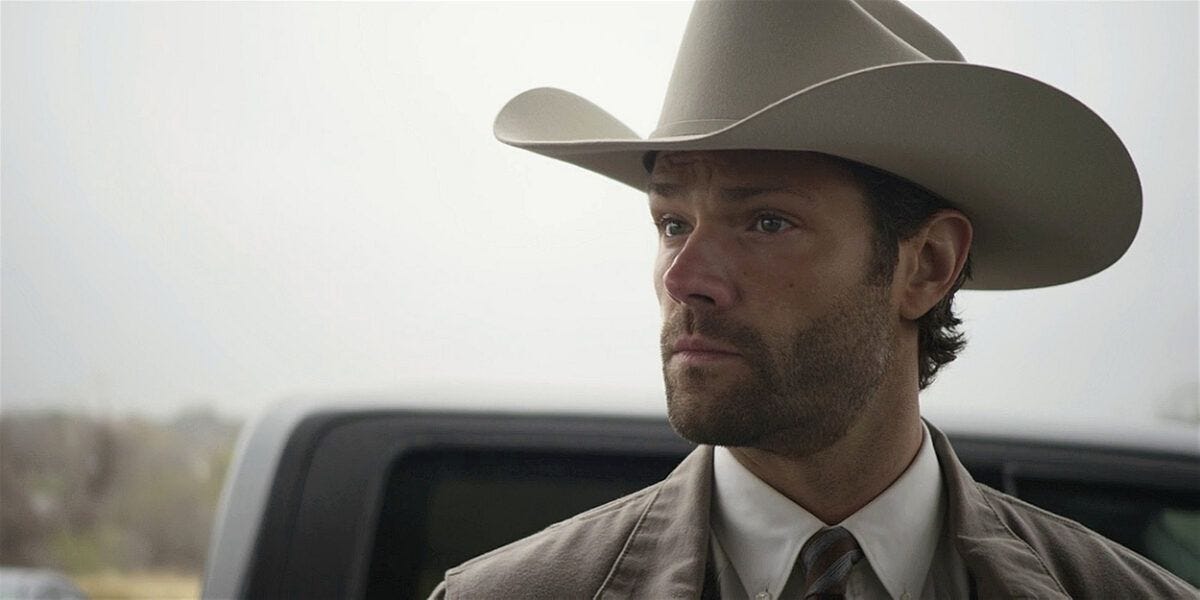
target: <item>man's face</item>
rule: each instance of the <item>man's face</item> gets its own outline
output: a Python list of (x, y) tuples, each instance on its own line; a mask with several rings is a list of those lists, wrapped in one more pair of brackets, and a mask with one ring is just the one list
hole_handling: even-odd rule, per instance
[(651, 178), (650, 209), (661, 235), (654, 282), (663, 313), (662, 350), (670, 420), (678, 433), (697, 443), (770, 448), (803, 456), (839, 440), (876, 393), (893, 357), (898, 320), (887, 282), (871, 281), (872, 235), (869, 213), (858, 184), (842, 166), (817, 154), (747, 151), (664, 153), (657, 158)]

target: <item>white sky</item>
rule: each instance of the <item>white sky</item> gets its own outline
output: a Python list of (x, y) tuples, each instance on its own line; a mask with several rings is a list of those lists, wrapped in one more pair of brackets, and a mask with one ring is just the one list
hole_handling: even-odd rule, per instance
[[(384, 392), (417, 383), (588, 391), (611, 407), (661, 412), (657, 307), (649, 279), (656, 241), (641, 195), (586, 171), (503, 146), (492, 139), (491, 120), (506, 100), (527, 88), (549, 84), (581, 93), (646, 135), (653, 127), (690, 5), (670, 4), (50, 4), (2, 4), (2, 408), (46, 406), (164, 414), (201, 401), (244, 416), (290, 394)], [(912, 5), (956, 42), (969, 60), (1031, 74), (1076, 96), (1107, 120), (1127, 144), (1142, 175), (1145, 203), (1143, 226), (1128, 255), (1110, 270), (1082, 282), (1039, 291), (963, 293), (960, 301), (971, 345), (924, 397), (925, 403), (990, 413), (1077, 413), (1115, 420), (1151, 420), (1160, 412), (1196, 405), (1198, 392), (1197, 3), (950, 3)]]

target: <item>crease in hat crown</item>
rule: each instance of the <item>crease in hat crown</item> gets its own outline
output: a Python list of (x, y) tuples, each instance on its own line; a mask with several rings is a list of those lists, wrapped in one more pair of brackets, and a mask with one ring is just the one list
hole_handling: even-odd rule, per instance
[(1133, 160), (1115, 132), (1099, 116), (1073, 97), (1043, 82), (998, 68), (968, 63), (950, 41), (928, 22), (896, 0), (702, 0), (693, 5), (654, 132), (646, 139), (589, 100), (556, 88), (536, 88), (515, 96), (497, 114), (493, 132), (501, 142), (588, 169), (643, 191), (649, 178), (642, 159), (649, 151), (754, 149), (823, 152), (883, 169), (936, 192), (968, 215), (975, 228), (972, 289), (1021, 289), (1055, 285), (1091, 276), (1117, 261), (1133, 242), (1141, 217), (1141, 186)]
[[(882, 65), (935, 60), (962, 60), (962, 56), (948, 40), (915, 14), (899, 3), (816, 0), (789, 2), (767, 0), (751, 2), (698, 1), (690, 16), (670, 80), (657, 127), (649, 139), (711, 133), (742, 120), (773, 102), (840, 75)], [(888, 26), (907, 32), (910, 42)], [(761, 65), (757, 70), (747, 65)]]

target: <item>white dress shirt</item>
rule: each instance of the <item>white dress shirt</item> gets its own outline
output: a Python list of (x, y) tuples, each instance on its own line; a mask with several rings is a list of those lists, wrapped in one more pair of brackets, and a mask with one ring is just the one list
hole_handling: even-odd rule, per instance
[[(865, 557), (855, 565), (847, 581), (847, 598), (910, 600), (964, 598), (968, 593), (968, 578), (961, 559), (949, 543), (943, 543), (942, 532), (945, 498), (941, 473), (928, 431), (922, 423), (923, 443), (909, 467), (888, 489), (838, 525), (846, 528), (860, 544)], [(789, 585), (799, 552), (809, 537), (827, 525), (761, 480), (739, 463), (726, 448), (716, 447), (714, 455), (714, 478), (711, 541), (714, 561), (723, 600), (777, 600), (784, 595), (802, 597), (802, 573)]]

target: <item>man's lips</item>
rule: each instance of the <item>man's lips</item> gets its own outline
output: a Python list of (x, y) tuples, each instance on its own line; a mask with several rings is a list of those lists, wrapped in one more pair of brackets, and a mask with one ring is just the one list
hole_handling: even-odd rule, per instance
[(673, 351), (672, 356), (691, 361), (700, 360), (716, 360), (740, 356), (739, 352), (734, 348), (697, 336), (686, 336), (676, 340), (672, 347)]

